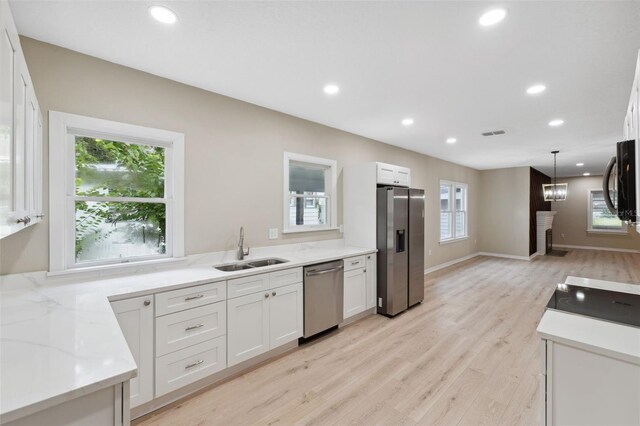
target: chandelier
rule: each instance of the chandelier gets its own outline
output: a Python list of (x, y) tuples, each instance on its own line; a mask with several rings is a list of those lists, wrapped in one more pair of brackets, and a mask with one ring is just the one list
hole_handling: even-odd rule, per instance
[(557, 162), (556, 157), (559, 152), (558, 150), (550, 152), (554, 155), (554, 167), (553, 184), (543, 184), (544, 201), (565, 201), (567, 197), (568, 187), (568, 183), (557, 183)]

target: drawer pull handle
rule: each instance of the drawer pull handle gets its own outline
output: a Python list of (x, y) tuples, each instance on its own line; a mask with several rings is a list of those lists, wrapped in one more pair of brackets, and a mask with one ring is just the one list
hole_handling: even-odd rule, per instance
[(354, 261), (350, 264), (352, 265), (356, 265), (360, 263), (360, 261)]
[(185, 365), (185, 369), (190, 369), (199, 365), (203, 363), (205, 361), (201, 359), (193, 363), (186, 366)]
[(204, 295), (202, 294), (198, 294), (198, 295), (186, 297), (185, 300), (186, 301), (190, 301), (199, 299), (204, 297)]
[(204, 324), (202, 323), (192, 326), (190, 326), (185, 329), (185, 331), (191, 331), (197, 329), (198, 329), (204, 326)]

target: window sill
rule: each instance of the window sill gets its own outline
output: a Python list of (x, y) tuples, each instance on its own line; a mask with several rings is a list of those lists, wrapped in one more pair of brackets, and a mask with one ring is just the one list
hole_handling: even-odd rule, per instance
[(330, 227), (328, 228), (316, 228), (294, 229), (285, 229), (280, 232), (283, 234), (287, 234), (302, 233), (311, 232), (332, 231), (337, 231), (341, 229), (338, 227)]
[(628, 230), (614, 230), (594, 229), (587, 229), (587, 233), (592, 234), (603, 234), (622, 235), (628, 235)]
[(459, 242), (464, 241), (468, 239), (469, 237), (467, 236), (463, 236), (465, 237), (453, 238), (439, 241), (440, 246), (441, 245), (444, 245)]
[(113, 264), (105, 265), (82, 267), (58, 271), (48, 272), (45, 274), (49, 277), (70, 276), (70, 275), (81, 276), (82, 274), (89, 273), (103, 272), (116, 274), (122, 272), (133, 269), (143, 269), (168, 264), (185, 262), (186, 258), (182, 257), (180, 258), (167, 258), (147, 260), (128, 263)]

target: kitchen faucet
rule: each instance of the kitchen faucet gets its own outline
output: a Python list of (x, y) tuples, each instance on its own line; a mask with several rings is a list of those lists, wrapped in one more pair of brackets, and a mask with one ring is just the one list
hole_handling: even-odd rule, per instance
[(240, 232), (240, 236), (238, 245), (237, 256), (237, 260), (243, 260), (245, 256), (249, 256), (249, 247), (245, 250), (243, 246), (244, 242), (244, 229), (241, 225)]

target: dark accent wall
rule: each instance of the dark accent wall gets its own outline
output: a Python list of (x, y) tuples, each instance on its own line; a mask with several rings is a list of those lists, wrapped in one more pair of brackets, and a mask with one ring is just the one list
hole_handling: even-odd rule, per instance
[(531, 255), (537, 251), (537, 240), (536, 229), (537, 225), (536, 220), (536, 211), (551, 211), (551, 202), (545, 202), (542, 188), (542, 184), (551, 184), (551, 178), (539, 171), (533, 168), (530, 168), (530, 220), (529, 243), (529, 255)]

